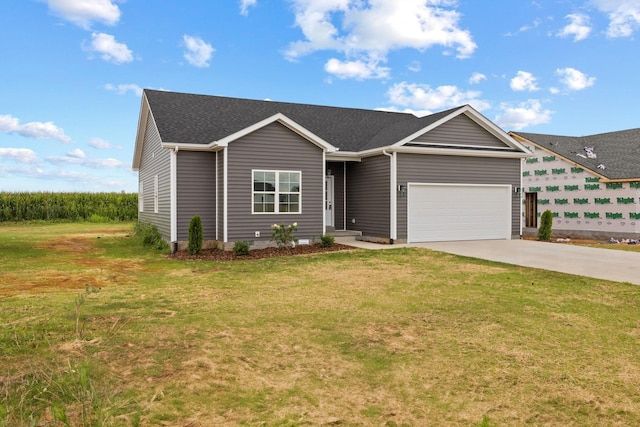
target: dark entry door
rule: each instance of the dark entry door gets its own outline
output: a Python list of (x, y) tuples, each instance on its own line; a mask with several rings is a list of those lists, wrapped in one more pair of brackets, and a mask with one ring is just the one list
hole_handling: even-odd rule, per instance
[(525, 193), (525, 226), (528, 227), (537, 228), (537, 193)]

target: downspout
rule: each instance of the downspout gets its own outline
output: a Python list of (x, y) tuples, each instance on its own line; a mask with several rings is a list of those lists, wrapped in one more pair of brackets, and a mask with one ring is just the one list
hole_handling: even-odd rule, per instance
[(326, 219), (326, 189), (327, 174), (326, 161), (326, 150), (323, 149), (322, 154), (322, 196), (322, 235), (327, 234)]
[(347, 163), (343, 161), (343, 230), (347, 230), (347, 172), (346, 167), (347, 169)]
[(396, 189), (397, 185), (397, 168), (396, 153), (387, 153), (386, 149), (383, 149), (382, 153), (386, 156), (390, 158), (390, 244), (393, 244), (397, 237), (397, 193)]
[(218, 151), (215, 152), (215, 205), (216, 209), (215, 214), (215, 238), (217, 242), (219, 239), (219, 198), (218, 194), (219, 188), (218, 162), (218, 161)]
[(223, 243), (227, 244), (228, 238), (228, 147), (224, 147), (223, 150)]
[(171, 252), (173, 253), (177, 252), (178, 247), (177, 230), (177, 154), (179, 149), (176, 145), (170, 152), (170, 182), (171, 180), (170, 189), (170, 230)]

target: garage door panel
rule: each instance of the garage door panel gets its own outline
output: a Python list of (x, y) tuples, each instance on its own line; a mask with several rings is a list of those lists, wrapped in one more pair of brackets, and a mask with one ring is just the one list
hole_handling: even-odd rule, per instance
[(408, 199), (408, 238), (410, 242), (433, 241), (466, 240), (503, 239), (510, 239), (511, 204), (511, 186), (487, 185), (409, 184)]

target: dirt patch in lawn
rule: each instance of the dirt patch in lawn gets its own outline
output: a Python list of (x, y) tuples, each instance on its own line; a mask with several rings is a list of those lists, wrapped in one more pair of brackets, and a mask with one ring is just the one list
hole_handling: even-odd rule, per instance
[(0, 274), (0, 298), (24, 294), (33, 294), (63, 290), (84, 289), (87, 285), (100, 288), (105, 286), (129, 283), (134, 281), (136, 273), (142, 270), (142, 261), (135, 259), (105, 259), (95, 256), (104, 251), (95, 247), (96, 241), (101, 235), (95, 233), (78, 236), (65, 236), (48, 241), (36, 247), (58, 253), (61, 257), (56, 261), (61, 267), (33, 268), (23, 271)]
[(226, 251), (215, 249), (206, 249), (195, 255), (191, 255), (186, 251), (181, 251), (169, 256), (174, 259), (187, 260), (199, 260), (222, 261), (246, 260), (270, 258), (286, 256), (303, 255), (341, 251), (355, 249), (347, 245), (335, 244), (329, 247), (323, 247), (319, 244), (312, 245), (299, 245), (292, 248), (282, 248), (272, 247), (260, 249), (251, 249), (248, 255), (239, 256), (233, 251)]

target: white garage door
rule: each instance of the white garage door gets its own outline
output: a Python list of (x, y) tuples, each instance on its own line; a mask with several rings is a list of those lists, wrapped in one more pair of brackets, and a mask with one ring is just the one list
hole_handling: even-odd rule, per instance
[(502, 185), (477, 185), (431, 184), (408, 183), (408, 242), (416, 242), (503, 239), (511, 239), (511, 187)]

